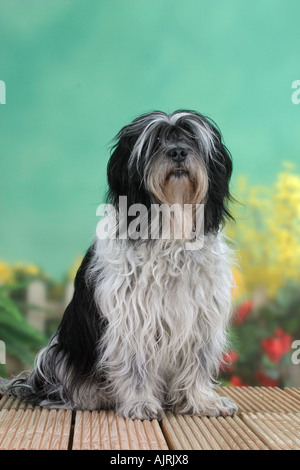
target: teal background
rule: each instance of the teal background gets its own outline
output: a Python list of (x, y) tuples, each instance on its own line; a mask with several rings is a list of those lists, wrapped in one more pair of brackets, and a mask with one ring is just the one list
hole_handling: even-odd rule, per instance
[(283, 160), (299, 163), (300, 131), (300, 105), (293, 105), (291, 83), (300, 78), (300, 2), (296, 0), (89, 0), (82, 1), (52, 0), (0, 0), (0, 79), (6, 82), (6, 104), (0, 106), (0, 258), (8, 262), (22, 261), (39, 264), (53, 276), (59, 277), (69, 268), (77, 254), (82, 254), (89, 245), (97, 224), (96, 207), (103, 199), (106, 186), (106, 166), (109, 154), (109, 142), (121, 127), (141, 113), (156, 109), (171, 112), (179, 108), (191, 108), (210, 116), (220, 127), (234, 160), (233, 193), (238, 175), (247, 174), (252, 184), (273, 183)]

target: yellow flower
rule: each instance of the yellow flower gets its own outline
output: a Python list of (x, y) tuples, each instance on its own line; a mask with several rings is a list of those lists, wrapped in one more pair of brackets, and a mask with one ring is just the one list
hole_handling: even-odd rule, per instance
[(233, 300), (234, 299), (240, 296), (241, 292), (242, 294), (243, 282), (241, 272), (237, 269), (232, 269), (233, 279), (232, 292), (231, 290), (232, 296)]
[(18, 262), (13, 265), (14, 270), (16, 273), (16, 275), (27, 276), (34, 276), (41, 275), (41, 271), (39, 267), (37, 265), (31, 264), (27, 264), (29, 265), (19, 262)]
[(7, 263), (0, 261), (0, 284), (7, 283), (11, 283), (13, 280), (13, 271), (12, 269)]
[(25, 268), (25, 272), (26, 274), (34, 276), (39, 274), (40, 272), (40, 270), (38, 266), (34, 265), (27, 265)]
[(79, 267), (80, 267), (83, 257), (79, 255), (75, 258), (75, 260), (70, 269), (67, 275), (67, 279), (70, 281), (73, 281), (75, 277)]
[(243, 203), (242, 207), (236, 207), (236, 213), (233, 214), (238, 223), (227, 226), (227, 233), (239, 248), (240, 265), (243, 279), (243, 289), (250, 294), (259, 287), (264, 287), (272, 297), (287, 280), (292, 279), (300, 282), (300, 176), (293, 172), (293, 165), (285, 164), (283, 172), (279, 173), (277, 180), (272, 186), (264, 187), (259, 186), (251, 187), (247, 182), (246, 178), (239, 178), (238, 187), (240, 194), (236, 194), (236, 198)]

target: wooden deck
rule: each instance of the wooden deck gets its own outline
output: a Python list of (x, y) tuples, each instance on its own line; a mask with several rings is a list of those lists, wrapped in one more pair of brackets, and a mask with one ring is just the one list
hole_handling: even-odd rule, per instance
[(300, 388), (287, 388), (283, 390), (278, 388), (240, 387), (223, 387), (218, 390), (218, 394), (233, 398), (239, 406), (239, 413), (234, 417), (222, 417), (214, 418), (168, 414), (160, 423), (156, 420), (146, 421), (124, 419), (116, 415), (111, 411), (84, 411), (58, 410), (27, 406), (18, 399), (3, 396), (0, 401), (0, 450), (8, 449), (13, 450), (23, 449), (40, 450), (241, 450), (300, 450)]

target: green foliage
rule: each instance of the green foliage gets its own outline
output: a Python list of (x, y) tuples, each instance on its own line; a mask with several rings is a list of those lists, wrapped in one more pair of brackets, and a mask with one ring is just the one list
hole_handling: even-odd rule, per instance
[(13, 289), (19, 288), (21, 286), (15, 285), (14, 287), (2, 285), (0, 288), (0, 339), (6, 344), (6, 353), (17, 358), (25, 365), (31, 364), (33, 362), (36, 351), (44, 345), (46, 341), (45, 337), (28, 323), (25, 317), (23, 316), (15, 302), (9, 297), (9, 292)]

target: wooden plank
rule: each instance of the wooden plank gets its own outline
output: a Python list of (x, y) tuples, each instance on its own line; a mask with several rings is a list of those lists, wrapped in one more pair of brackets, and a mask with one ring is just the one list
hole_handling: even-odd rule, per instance
[(247, 443), (247, 440), (242, 437), (240, 432), (237, 432), (234, 420), (230, 417), (219, 417), (217, 418), (213, 418), (217, 421), (220, 431), (223, 434), (224, 438), (232, 449), (241, 450), (251, 450)]
[(52, 431), (55, 422), (56, 414), (56, 410), (52, 409), (50, 410), (49, 410), (46, 416), (47, 418), (46, 420), (42, 438), (40, 446), (40, 449), (45, 450), (50, 450), (51, 448), (50, 446)]
[(272, 403), (272, 399), (265, 394), (267, 393), (263, 393), (255, 387), (246, 387), (247, 390), (243, 389), (243, 393), (248, 396), (249, 400), (251, 400), (254, 405), (254, 410), (246, 410), (249, 411), (264, 411), (262, 412), (279, 410), (278, 406), (274, 408), (274, 404)]
[(288, 429), (289, 424), (289, 420), (293, 419), (293, 415), (287, 420), (284, 414), (243, 412), (241, 416), (210, 418), (207, 417), (175, 416), (169, 412), (162, 422), (162, 428), (170, 449), (175, 450), (197, 450), (204, 449), (243, 450), (265, 450), (269, 449), (276, 450), (294, 450), (299, 449), (299, 442), (300, 418), (294, 426), (293, 432)]
[(239, 447), (237, 442), (241, 442), (240, 438), (232, 427), (231, 431), (231, 435), (228, 436), (228, 423), (224, 425), (217, 418), (181, 416), (168, 413), (162, 421), (162, 428), (170, 449), (177, 450), (201, 450), (205, 449), (226, 450), (246, 448), (246, 445), (243, 441), (243, 445)]
[(12, 409), (7, 411), (7, 423), (6, 430), (0, 445), (0, 449), (13, 450), (17, 448), (19, 443), (23, 437), (26, 431), (32, 416), (32, 411), (28, 410), (25, 414), (24, 410), (16, 410)]
[(130, 420), (123, 419), (119, 419), (118, 422), (118, 432), (120, 440), (120, 444), (122, 449), (131, 449), (133, 448), (131, 444), (130, 436), (129, 427), (128, 425)]
[(129, 445), (129, 449), (135, 449), (139, 447), (139, 443), (136, 435), (136, 431), (134, 421), (129, 419), (126, 419), (124, 423), (125, 424), (125, 428), (127, 432), (128, 443)]
[[(251, 450), (265, 450), (269, 449), (267, 447), (260, 439), (256, 434), (254, 434), (252, 430), (246, 426), (244, 422), (238, 417), (240, 416), (235, 416), (229, 419), (231, 419), (231, 424), (239, 435), (240, 435), (247, 444)], [(228, 419), (230, 418), (225, 418)]]
[[(137, 437), (138, 443), (138, 449), (145, 450), (149, 450), (152, 448), (151, 447), (147, 439), (147, 432), (146, 434), (144, 425), (145, 421), (136, 420), (132, 421), (134, 422), (135, 432)], [(117, 417), (117, 421), (119, 421), (123, 418)]]
[(4, 395), (3, 395), (0, 400), (0, 411), (5, 408), (5, 405), (8, 400), (8, 396)]
[(300, 449), (299, 445), (300, 441), (297, 437), (299, 434), (300, 426), (297, 427), (299, 428), (294, 430), (297, 432), (291, 432), (291, 430), (288, 426), (287, 422), (285, 419), (284, 414), (270, 413), (257, 413), (256, 417), (263, 423), (286, 445), (285, 449), (298, 450)]
[(13, 445), (15, 450), (16, 449), (25, 450), (30, 448), (36, 429), (40, 416), (40, 411), (38, 410), (33, 411), (29, 410), (31, 411), (24, 412), (24, 416), (28, 416), (28, 424), (19, 437), (19, 439), (17, 435), (14, 438)]
[[(283, 391), (292, 396), (300, 402), (300, 388), (293, 387), (289, 388), (285, 387)], [(1, 401), (0, 404), (1, 405)], [(1, 410), (1, 406), (0, 407)]]
[(91, 412), (92, 417), (91, 422), (91, 440), (90, 449), (93, 450), (97, 450), (101, 448), (101, 432), (100, 425), (99, 414), (96, 410)]
[[(71, 428), (71, 424), (72, 414), (71, 410), (66, 410), (44, 409), (41, 411), (37, 409), (33, 411), (37, 416), (37, 420), (30, 444), (28, 448), (34, 450), (67, 450), (68, 448), (69, 439)], [(26, 410), (26, 415), (30, 410)]]
[[(198, 448), (202, 450), (210, 450), (214, 447), (212, 441), (214, 440), (213, 438), (209, 433), (205, 432), (206, 430), (205, 425), (204, 427), (200, 419), (198, 419), (198, 423), (196, 420), (197, 416), (191, 416), (185, 415), (184, 418), (188, 427), (193, 435), (196, 441), (197, 445), (194, 445), (193, 448), (196, 449)], [(200, 431), (201, 427), (203, 427), (202, 432)], [(218, 448), (217, 444), (216, 445)]]
[(86, 411), (77, 411), (76, 414), (76, 418), (74, 431), (73, 442), (73, 449), (76, 450), (89, 450), (90, 448), (90, 431), (89, 427), (86, 426), (86, 421), (84, 418), (86, 413), (90, 413)]
[[(280, 394), (276, 393), (273, 387), (255, 387), (253, 390), (256, 394), (262, 397), (268, 404), (264, 410), (257, 410), (260, 411), (265, 411), (284, 412), (295, 411), (291, 405), (285, 402), (284, 398)], [(285, 396), (289, 396), (286, 393)]]
[(28, 448), (31, 450), (35, 450), (40, 449), (42, 440), (43, 438), (44, 431), (48, 417), (49, 413), (48, 409), (41, 409), (43, 410), (39, 410), (39, 419), (34, 433), (32, 437), (31, 442)]
[(208, 450), (212, 449), (237, 450), (263, 450), (267, 449), (300, 450), (300, 393), (298, 388), (284, 389), (265, 387), (223, 387), (218, 390), (219, 395), (228, 396), (236, 401), (245, 411), (240, 410), (238, 415), (231, 417), (214, 417), (178, 415), (168, 412), (160, 424), (157, 420), (149, 421), (131, 420), (118, 416), (112, 411), (76, 411), (73, 439), (70, 443), (72, 416), (72, 410), (37, 408), (29, 407), (21, 400), (5, 396), (0, 401), (0, 449), (67, 449), (72, 446), (74, 450), (92, 449), (103, 450), (158, 450), (162, 449), (183, 450)]
[(146, 421), (143, 421), (144, 428), (147, 438), (149, 445), (149, 450), (168, 450), (168, 447), (166, 441), (164, 437), (158, 421), (155, 419), (151, 421), (144, 420)]
[(184, 433), (186, 439), (189, 443), (191, 449), (196, 450), (203, 450), (203, 443), (197, 439), (197, 433), (193, 432), (195, 428), (194, 427), (192, 417), (190, 416), (176, 415), (176, 419), (181, 429), (181, 432)]
[(288, 447), (278, 434), (277, 429), (272, 429), (266, 425), (265, 421), (263, 420), (254, 413), (242, 413), (241, 417), (244, 422), (266, 445), (269, 449), (274, 450), (287, 450)]
[(252, 403), (251, 399), (244, 393), (244, 387), (222, 387), (217, 389), (216, 388), (217, 393), (221, 396), (225, 396), (232, 399), (237, 405), (239, 409), (239, 412), (244, 411), (255, 411), (256, 409), (255, 403)]
[(69, 439), (71, 426), (72, 414), (72, 410), (61, 410), (56, 410), (56, 419), (55, 419), (50, 442), (49, 447), (52, 450), (67, 450), (68, 448)]
[(247, 387), (221, 387), (217, 389), (217, 393), (221, 396), (227, 396), (235, 401), (239, 408), (239, 412), (253, 412), (257, 411), (268, 412), (300, 412), (300, 393), (297, 399), (298, 394), (297, 389), (287, 389), (283, 390), (277, 387)]
[(180, 419), (178, 419), (178, 415), (174, 415), (172, 412), (167, 412), (165, 417), (162, 421), (162, 429), (167, 441), (167, 443), (170, 449), (183, 450), (192, 450), (192, 445), (186, 434), (182, 428), (182, 423)]
[(262, 394), (261, 390), (257, 390), (256, 387), (241, 387), (240, 393), (247, 398), (249, 402), (253, 405), (245, 411), (261, 411), (265, 412), (266, 411), (270, 411), (279, 410), (278, 405), (274, 410), (274, 405), (271, 398), (266, 395), (266, 392)]
[(196, 434), (201, 442), (201, 443), (206, 450), (206, 442), (208, 446), (208, 450), (219, 450), (222, 448), (221, 447), (213, 435), (209, 430), (208, 428), (201, 419), (201, 418), (197, 416), (193, 416), (192, 418), (197, 428)]
[(287, 404), (291, 407), (291, 411), (294, 412), (300, 412), (300, 396), (295, 398), (289, 394), (284, 390), (283, 390), (278, 387), (274, 387), (273, 389), (274, 395), (275, 393), (277, 397), (280, 397), (281, 402)]
[(0, 444), (0, 450), (12, 449), (14, 437), (21, 425), (24, 413), (23, 409), (18, 411), (13, 409), (14, 410), (6, 410), (5, 416), (1, 419), (2, 437)]
[(219, 445), (222, 450), (230, 450), (230, 447), (222, 435), (218, 431), (215, 427), (213, 421), (212, 423), (211, 418), (205, 417), (201, 417), (201, 419), (215, 439)]
[(8, 409), (6, 410), (14, 409), (18, 410), (19, 409), (33, 409), (33, 406), (27, 403), (21, 399), (16, 397), (11, 396), (3, 395), (1, 399), (0, 400), (0, 410), (3, 409)]
[(9, 438), (12, 438), (12, 434), (16, 431), (16, 428), (14, 424), (17, 419), (21, 420), (21, 416), (16, 416), (16, 410), (12, 410), (2, 409), (0, 412), (0, 450), (1, 450), (5, 449), (8, 444), (9, 446)]
[(173, 449), (180, 450), (181, 450), (184, 443), (182, 445), (182, 441), (180, 438), (180, 428), (178, 431), (178, 427), (176, 421), (173, 420), (173, 417), (171, 413), (167, 413), (165, 417), (163, 419), (161, 423), (163, 433), (169, 448), (170, 449), (175, 450)]
[(153, 450), (168, 449), (165, 439), (159, 426), (157, 420), (149, 421), (143, 421), (126, 419), (117, 415), (112, 411), (92, 411), (77, 411), (75, 421), (72, 450), (92, 450), (90, 449), (107, 450)]
[[(101, 411), (98, 416), (99, 422), (99, 428), (101, 431), (101, 438), (100, 449), (103, 450), (109, 450), (110, 448), (110, 433), (108, 424), (107, 419), (107, 414), (105, 411)], [(75, 423), (75, 432), (76, 430), (76, 421)]]

